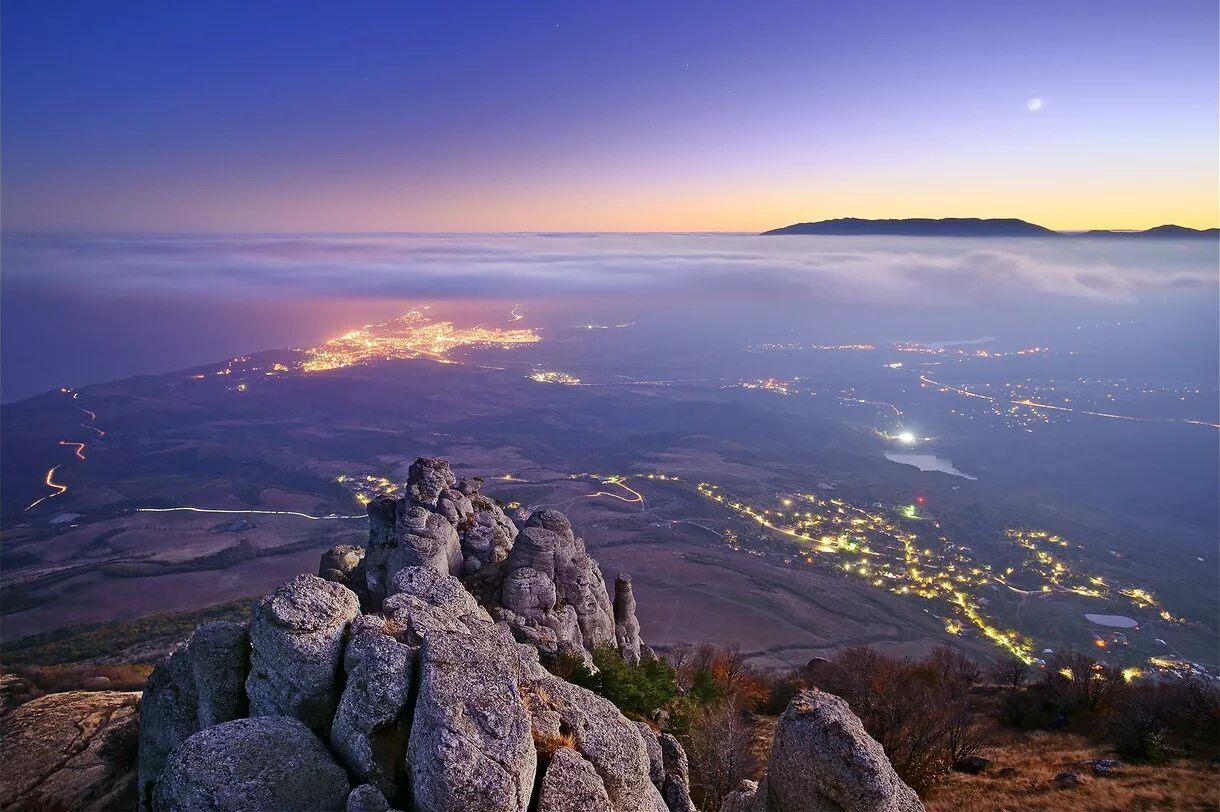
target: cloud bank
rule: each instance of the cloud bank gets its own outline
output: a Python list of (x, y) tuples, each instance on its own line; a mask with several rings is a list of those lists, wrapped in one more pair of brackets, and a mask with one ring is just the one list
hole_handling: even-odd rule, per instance
[(4, 241), (5, 284), (24, 289), (65, 289), (120, 294), (158, 294), (242, 298), (382, 297), (412, 299), (518, 298), (529, 299), (599, 296), (798, 298), (816, 301), (934, 305), (1028, 301), (1049, 296), (1075, 300), (1132, 301), (1147, 293), (1182, 292), (1214, 295), (1217, 285), (1214, 245), (1163, 243), (1135, 246), (1129, 241), (1060, 242), (1035, 240), (974, 240), (678, 234), (422, 235), (55, 236), (6, 234)]

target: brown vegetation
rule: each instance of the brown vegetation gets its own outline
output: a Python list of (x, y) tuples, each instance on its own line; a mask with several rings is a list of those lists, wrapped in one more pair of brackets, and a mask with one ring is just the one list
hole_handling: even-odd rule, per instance
[[(1026, 812), (1135, 812), (1139, 810), (1215, 810), (1220, 808), (1220, 767), (1205, 762), (1187, 761), (1171, 765), (1124, 764), (1106, 778), (1093, 776), (1089, 761), (1108, 755), (1082, 736), (1059, 732), (1034, 731), (1004, 734), (1004, 740), (982, 751), (994, 763), (988, 771), (979, 775), (951, 773), (922, 795), (928, 812)], [(1067, 789), (1058, 789), (1052, 779), (1066, 770), (1078, 774), (1080, 785)], [(1000, 770), (1015, 770), (1015, 774), (1000, 775)]]

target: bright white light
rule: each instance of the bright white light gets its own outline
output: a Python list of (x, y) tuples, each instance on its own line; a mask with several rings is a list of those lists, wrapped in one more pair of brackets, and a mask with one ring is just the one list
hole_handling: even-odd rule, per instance
[(897, 439), (904, 444), (914, 444), (918, 438), (910, 431), (905, 431), (897, 434)]
[(1026, 105), (1027, 109), (1031, 112), (1035, 112), (1041, 109), (1043, 105), (1043, 99), (1035, 97), (1027, 100)]

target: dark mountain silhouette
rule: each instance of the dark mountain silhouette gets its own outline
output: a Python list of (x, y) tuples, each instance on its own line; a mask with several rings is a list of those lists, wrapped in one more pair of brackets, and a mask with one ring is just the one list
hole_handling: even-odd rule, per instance
[(1084, 232), (1060, 232), (1016, 218), (922, 218), (884, 219), (840, 218), (814, 222), (799, 223), (763, 232), (763, 236), (786, 235), (873, 235), (959, 237), (1133, 237), (1169, 239), (1174, 238), (1204, 238), (1215, 239), (1220, 233), (1216, 228), (1203, 230), (1168, 224), (1142, 231), (1095, 230)]
[(1207, 229), (1194, 229), (1172, 224), (1168, 224), (1140, 231), (1093, 230), (1084, 232), (1082, 236), (1130, 237), (1161, 238), (1209, 238), (1213, 239), (1220, 235), (1220, 229), (1215, 228)]

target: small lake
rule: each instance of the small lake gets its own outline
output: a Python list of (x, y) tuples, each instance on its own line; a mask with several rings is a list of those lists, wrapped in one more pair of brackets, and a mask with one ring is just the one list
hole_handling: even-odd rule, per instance
[(883, 456), (890, 461), (901, 464), (913, 466), (922, 471), (937, 471), (975, 481), (978, 478), (958, 470), (949, 459), (932, 453), (920, 452), (884, 452)]
[(1121, 628), (1135, 628), (1139, 623), (1135, 620), (1126, 616), (1116, 615), (1090, 614), (1087, 613), (1083, 616), (1088, 620), (1096, 624), (1110, 627)]

